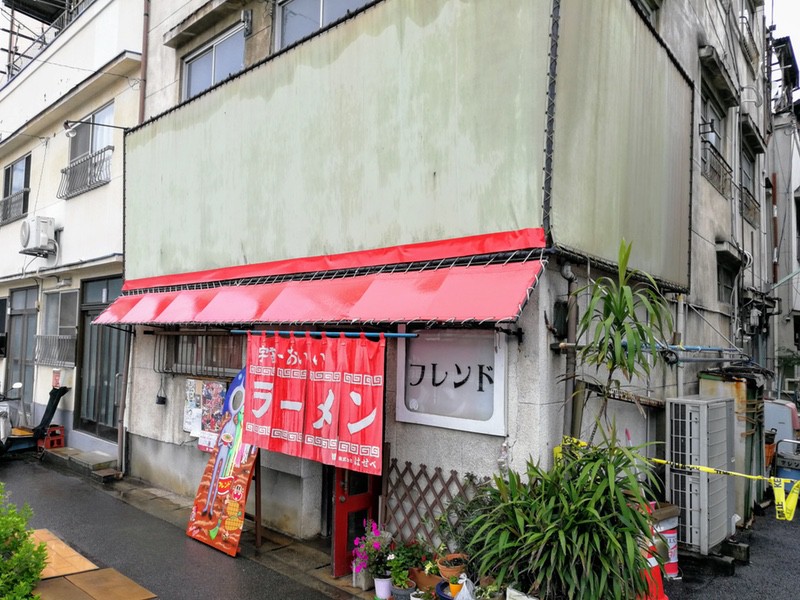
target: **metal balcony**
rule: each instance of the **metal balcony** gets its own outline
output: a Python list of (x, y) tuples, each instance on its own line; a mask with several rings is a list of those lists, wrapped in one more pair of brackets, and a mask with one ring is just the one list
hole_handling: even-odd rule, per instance
[(0, 200), (0, 226), (18, 219), (27, 214), (28, 202), (30, 188), (25, 188)]
[(749, 20), (746, 16), (742, 15), (739, 17), (740, 25), (740, 44), (744, 54), (752, 67), (757, 68), (759, 61), (759, 52), (757, 44), (750, 25)]
[(702, 174), (725, 198), (732, 199), (732, 170), (719, 151), (712, 143), (707, 140), (702, 140)]
[(35, 360), (37, 364), (42, 365), (58, 367), (71, 367), (75, 365), (76, 349), (76, 336), (72, 335), (36, 335), (36, 341)]
[[(34, 39), (30, 38), (32, 42), (28, 47), (21, 50), (12, 52), (9, 57), (7, 81), (10, 81), (48, 47), (68, 25), (80, 16), (96, 0), (80, 0), (72, 2), (70, 7), (64, 10), (65, 4), (64, 0), (52, 2), (43, 2), (39, 0), (16, 0), (12, 7), (19, 12), (50, 25)], [(8, 6), (8, 1), (4, 0), (4, 4)]]
[(62, 176), (57, 195), (61, 199), (68, 199), (105, 184), (111, 180), (111, 162), (114, 146), (108, 146), (72, 162), (67, 168), (61, 170)]
[(760, 225), (760, 205), (750, 190), (743, 187), (740, 190), (740, 210), (743, 217), (750, 225), (758, 229)]

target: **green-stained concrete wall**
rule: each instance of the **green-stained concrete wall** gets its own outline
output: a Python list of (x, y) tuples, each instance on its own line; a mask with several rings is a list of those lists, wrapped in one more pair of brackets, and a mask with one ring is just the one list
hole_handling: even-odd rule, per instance
[(556, 95), (556, 117), (551, 230), (556, 243), (616, 263), (621, 238), (633, 242), (632, 266), (684, 287), (689, 285), (689, 226), (691, 186), (692, 88), (628, 0), (562, 0)]
[(385, 1), (140, 128), (126, 137), (126, 279), (190, 271), (213, 267), (354, 250), (542, 225), (541, 195), (550, 15), (550, 1), (505, 1), (502, 11), (490, 0)]

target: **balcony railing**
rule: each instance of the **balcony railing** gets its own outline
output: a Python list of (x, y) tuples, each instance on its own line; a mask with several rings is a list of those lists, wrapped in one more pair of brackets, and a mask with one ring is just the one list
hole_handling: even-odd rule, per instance
[(723, 196), (729, 199), (732, 197), (732, 170), (719, 151), (712, 143), (707, 140), (702, 140), (702, 174)]
[(52, 43), (65, 28), (90, 6), (96, 1), (94, 0), (80, 0), (73, 3), (72, 7), (66, 10), (25, 49), (11, 56), (7, 77), (7, 81), (11, 81), (16, 76)]
[(36, 335), (36, 343), (35, 360), (37, 364), (42, 365), (60, 367), (71, 367), (75, 365), (76, 349), (76, 336), (72, 335)]
[(753, 195), (751, 191), (744, 187), (741, 187), (741, 194), (740, 209), (743, 217), (751, 226), (758, 228), (760, 224), (760, 205)]
[(62, 179), (56, 196), (61, 199), (71, 198), (85, 192), (110, 182), (111, 176), (111, 158), (114, 150), (114, 146), (108, 146), (74, 161), (66, 168), (62, 170)]
[(26, 214), (30, 189), (25, 188), (0, 200), (0, 225), (2, 225), (20, 218)]
[(741, 31), (740, 43), (743, 53), (753, 67), (756, 68), (759, 62), (759, 54), (758, 47), (747, 16), (742, 15), (739, 17), (740, 25), (740, 33)]

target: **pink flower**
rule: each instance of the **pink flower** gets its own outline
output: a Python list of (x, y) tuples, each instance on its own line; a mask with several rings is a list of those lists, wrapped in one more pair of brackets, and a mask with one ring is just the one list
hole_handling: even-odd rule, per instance
[(373, 546), (375, 550), (379, 550), (381, 547), (380, 542), (376, 542), (378, 541), (374, 542), (373, 541)]

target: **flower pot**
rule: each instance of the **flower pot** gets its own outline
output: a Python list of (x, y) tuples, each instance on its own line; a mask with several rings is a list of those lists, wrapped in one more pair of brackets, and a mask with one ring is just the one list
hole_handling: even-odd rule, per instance
[[(449, 554), (444, 557), (437, 560), (441, 576), (448, 581), (451, 576), (458, 576), (462, 573), (466, 572), (466, 563), (468, 559), (467, 555), (459, 553), (454, 554)], [(463, 564), (456, 566), (447, 566), (444, 561), (452, 561), (458, 559), (462, 559)]]
[(361, 571), (357, 573), (353, 570), (352, 577), (352, 586), (355, 588), (361, 589), (362, 591), (366, 591), (372, 588), (374, 584), (373, 579), (366, 569), (362, 569)]
[(391, 578), (387, 577), (375, 577), (374, 579), (375, 595), (382, 600), (388, 600), (391, 596), (392, 591)]
[(408, 579), (406, 588), (399, 588), (392, 585), (391, 590), (392, 596), (394, 600), (410, 600), (411, 595), (416, 589), (416, 584), (412, 581)]
[(460, 583), (449, 583), (449, 585), (450, 595), (454, 598), (457, 596), (464, 584)]
[(425, 591), (434, 591), (437, 584), (443, 580), (441, 576), (437, 575), (432, 575), (425, 573), (424, 569), (416, 567), (409, 568), (409, 578), (416, 583), (418, 590)]

